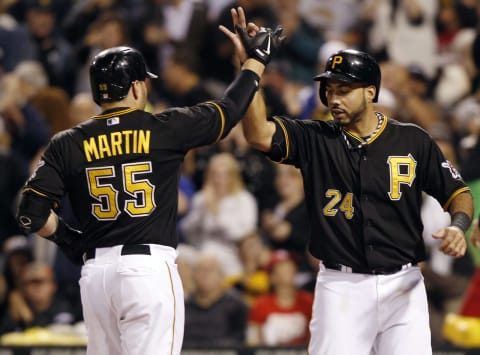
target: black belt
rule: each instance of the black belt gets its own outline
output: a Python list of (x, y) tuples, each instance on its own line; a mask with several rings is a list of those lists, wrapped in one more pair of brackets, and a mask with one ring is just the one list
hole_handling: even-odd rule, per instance
[[(128, 245), (123, 245), (121, 251), (121, 255), (151, 255), (150, 247), (149, 245), (139, 244), (132, 244)], [(94, 259), (95, 257), (95, 248), (91, 249), (88, 249), (84, 254), (84, 262), (85, 262), (90, 259)]]
[(400, 271), (417, 265), (417, 263), (409, 263), (402, 265), (395, 266), (382, 268), (370, 269), (358, 269), (346, 266), (341, 264), (321, 261), (326, 268), (349, 273), (367, 274), (376, 275), (386, 275), (393, 274)]

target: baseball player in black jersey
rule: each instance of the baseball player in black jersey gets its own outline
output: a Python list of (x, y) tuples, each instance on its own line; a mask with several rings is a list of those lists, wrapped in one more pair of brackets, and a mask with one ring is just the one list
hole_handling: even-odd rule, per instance
[[(369, 54), (354, 50), (344, 50), (332, 55), (327, 62), (325, 71), (314, 79), (320, 81), (320, 99), (332, 112), (333, 121), (301, 121), (283, 117), (267, 118), (265, 107), (261, 94), (256, 94), (242, 122), (246, 138), (253, 147), (265, 152), (275, 162), (296, 165), (302, 172), (311, 227), (309, 250), (320, 262), (310, 329), (311, 337), (308, 351), (310, 355), (377, 354), (400, 355), (411, 354), (426, 355), (432, 353), (426, 292), (418, 263), (426, 259), (420, 213), (422, 190), (435, 197), (452, 216), (452, 224), (436, 233), (434, 237), (443, 240), (439, 248), (446, 254), (460, 258), (466, 251), (465, 231), (471, 223), (473, 203), (471, 194), (458, 172), (443, 156), (440, 150), (427, 133), (414, 124), (402, 124), (374, 110), (373, 103), (377, 101), (380, 84), (380, 68)], [(234, 13), (233, 22), (245, 28), (244, 17)], [(240, 51), (236, 53), (241, 61), (246, 55)], [(242, 40), (241, 31), (236, 40)]]
[[(94, 59), (90, 68), (91, 85), (94, 101), (104, 110), (101, 114), (52, 138), (35, 172), (26, 183), (22, 193), (17, 216), (19, 224), (26, 233), (34, 233), (52, 240), (75, 258), (82, 254), (83, 264), (80, 282), (82, 305), (88, 333), (87, 354), (134, 354), (139, 355), (180, 354), (183, 336), (184, 318), (184, 305), (183, 292), (175, 264), (177, 239), (175, 230), (180, 166), (187, 151), (194, 147), (214, 143), (225, 137), (245, 112), (258, 86), (259, 79), (268, 61), (279, 45), (281, 28), (274, 32), (265, 28), (248, 37), (244, 50), (249, 54), (238, 76), (227, 89), (222, 99), (199, 104), (192, 107), (174, 108), (155, 115), (144, 111), (147, 98), (146, 79), (157, 77), (147, 71), (143, 57), (137, 50), (129, 47), (115, 47), (101, 52)], [(75, 214), (80, 223), (81, 232), (72, 229), (54, 212), (67, 193)]]

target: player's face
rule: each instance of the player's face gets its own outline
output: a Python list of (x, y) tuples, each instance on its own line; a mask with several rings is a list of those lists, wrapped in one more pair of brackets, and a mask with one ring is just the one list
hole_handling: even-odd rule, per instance
[(367, 107), (366, 88), (360, 84), (344, 82), (335, 80), (328, 80), (326, 84), (326, 89), (325, 93), (328, 101), (328, 106), (335, 121), (343, 126), (349, 126), (360, 120)]

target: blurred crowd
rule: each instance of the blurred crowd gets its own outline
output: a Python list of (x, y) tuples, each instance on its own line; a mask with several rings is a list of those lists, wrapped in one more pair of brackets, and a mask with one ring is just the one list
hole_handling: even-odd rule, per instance
[[(34, 168), (51, 136), (100, 113), (91, 97), (88, 72), (90, 60), (102, 49), (130, 44), (144, 54), (150, 70), (161, 78), (150, 82), (149, 110), (157, 112), (172, 106), (187, 106), (221, 96), (239, 66), (232, 60), (233, 48), (228, 38), (217, 29), (220, 24), (232, 28), (230, 7), (243, 6), (248, 20), (269, 28), (281, 24), (287, 37), (284, 47), (267, 69), (261, 84), (270, 115), (287, 115), (300, 119), (329, 120), (329, 114), (318, 98), (318, 88), (311, 78), (321, 71), (326, 59), (338, 49), (355, 48), (369, 52), (381, 63), (382, 77), (378, 110), (399, 121), (415, 123), (434, 136), (447, 158), (458, 168), (473, 191), (478, 214), (480, 199), (480, 52), (480, 5), (474, 0), (68, 0), (0, 0), (0, 191), (4, 199), (0, 207), (0, 334), (55, 324), (75, 324), (82, 321), (78, 282), (81, 267), (71, 264), (52, 243), (37, 237), (21, 235), (14, 220), (17, 193)], [(180, 238), (178, 264), (185, 290), (186, 313), (185, 346), (299, 345), (307, 343), (313, 288), (318, 262), (307, 252), (309, 226), (300, 171), (290, 166), (274, 165), (264, 155), (247, 147), (240, 124), (221, 143), (194, 150), (185, 160), (180, 182), (178, 231)], [(446, 313), (458, 311), (474, 271), (477, 257), (471, 248), (464, 258), (453, 260), (438, 252), (431, 234), (450, 220), (437, 202), (425, 195), (423, 214), (429, 259), (423, 266), (430, 304), (433, 346), (447, 345), (440, 329)], [(61, 213), (72, 225), (76, 223), (66, 199)]]

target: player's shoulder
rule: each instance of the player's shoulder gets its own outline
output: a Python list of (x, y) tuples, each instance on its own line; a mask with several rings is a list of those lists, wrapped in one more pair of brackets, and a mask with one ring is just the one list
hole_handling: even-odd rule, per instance
[(425, 129), (418, 125), (413, 123), (407, 122), (401, 122), (393, 118), (389, 117), (388, 118), (388, 126), (392, 129), (396, 129), (404, 132), (408, 132), (412, 134), (416, 134), (422, 136), (426, 136), (430, 137), (430, 134)]
[(305, 120), (296, 119), (284, 116), (273, 116), (270, 120), (282, 124), (300, 129), (306, 129), (310, 132), (315, 132), (325, 134), (339, 135), (341, 131), (339, 126), (332, 120), (317, 120), (303, 119)]
[(186, 106), (170, 107), (160, 112), (154, 114), (155, 119), (165, 122), (172, 120), (180, 120), (183, 118), (187, 118), (198, 117), (203, 113), (207, 112), (211, 112), (217, 110), (215, 105), (210, 102), (204, 102), (191, 106)]

